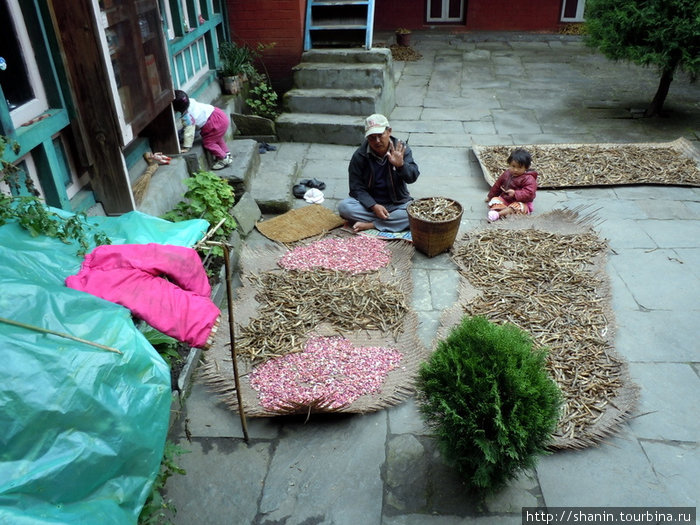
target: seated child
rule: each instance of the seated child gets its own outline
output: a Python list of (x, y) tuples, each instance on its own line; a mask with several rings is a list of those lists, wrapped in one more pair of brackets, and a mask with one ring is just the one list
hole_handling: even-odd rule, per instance
[(525, 149), (519, 148), (512, 151), (507, 160), (509, 168), (498, 178), (489, 191), (486, 200), (490, 209), (487, 216), (490, 223), (513, 213), (520, 214), (530, 214), (533, 210), (533, 201), (536, 195), (538, 172), (529, 170), (532, 161), (531, 154)]
[(224, 111), (209, 104), (197, 102), (194, 98), (190, 98), (183, 90), (176, 90), (173, 105), (174, 110), (180, 114), (184, 130), (182, 148), (183, 152), (189, 151), (193, 142), (196, 128), (200, 130), (203, 147), (212, 154), (215, 160), (212, 169), (217, 170), (224, 168), (232, 163), (232, 158), (225, 139), (225, 135), (229, 128), (230, 118)]

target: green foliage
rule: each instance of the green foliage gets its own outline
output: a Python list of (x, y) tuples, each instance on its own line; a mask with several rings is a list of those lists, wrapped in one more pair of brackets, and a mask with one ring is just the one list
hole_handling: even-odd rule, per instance
[[(64, 217), (50, 210), (39, 198), (39, 193), (29, 175), (4, 158), (5, 149), (9, 146), (17, 154), (21, 147), (15, 142), (9, 142), (6, 137), (0, 135), (0, 157), (1, 161), (0, 176), (0, 182), (4, 182), (10, 187), (11, 195), (0, 194), (0, 225), (4, 224), (9, 220), (17, 220), (18, 224), (30, 233), (34, 238), (43, 235), (58, 239), (67, 244), (77, 243), (77, 255), (83, 255), (89, 251), (92, 245), (111, 244), (111, 240), (101, 231), (95, 228), (87, 222), (85, 214), (76, 214), (69, 217)], [(30, 195), (18, 195), (22, 190), (22, 184)], [(24, 173), (24, 180), (19, 179)]]
[(168, 365), (171, 368), (182, 360), (182, 357), (178, 351), (178, 349), (180, 342), (173, 338), (144, 323), (143, 325), (139, 326), (139, 329), (150, 343), (162, 357)]
[(252, 114), (273, 120), (279, 115), (278, 100), (278, 95), (267, 81), (264, 80), (253, 87), (250, 91), (246, 103)]
[(163, 497), (161, 492), (165, 487), (167, 481), (172, 475), (176, 474), (185, 475), (186, 471), (177, 464), (177, 458), (182, 455), (189, 452), (181, 447), (170, 441), (166, 441), (163, 456), (159, 473), (156, 478), (151, 493), (147, 499), (142, 509), (138, 519), (138, 525), (159, 525), (172, 523), (168, 520), (168, 515), (174, 515), (176, 510), (171, 500), (167, 500)]
[(534, 466), (537, 455), (545, 453), (547, 444), (556, 426), (561, 398), (560, 391), (545, 369), (545, 350), (533, 351), (531, 337), (513, 325), (498, 326), (481, 317), (465, 317), (439, 345), (428, 361), (421, 366), (418, 382), (421, 412), (428, 425), (432, 429), (444, 456), (455, 467), (472, 489), (481, 495), (495, 492), (517, 475), (518, 471)]
[[(232, 187), (225, 181), (212, 172), (200, 171), (184, 181), (189, 189), (184, 195), (185, 200), (179, 202), (174, 209), (166, 213), (162, 218), (175, 222), (193, 219), (204, 219), (213, 227), (217, 225), (223, 220), (224, 222), (211, 238), (212, 241), (227, 242), (231, 234), (237, 226), (235, 219), (231, 216), (230, 211), (234, 203), (234, 193)], [(210, 249), (215, 256), (223, 256), (223, 251), (219, 246)]]
[(614, 60), (626, 60), (640, 65), (657, 67), (662, 78), (657, 95), (659, 112), (676, 68), (687, 71), (694, 79), (700, 70), (700, 3), (696, 0), (588, 0), (585, 7), (586, 29), (585, 41), (589, 46), (598, 48), (607, 57)]
[(220, 43), (219, 48), (219, 56), (221, 63), (220, 73), (222, 77), (235, 76), (239, 74), (243, 74), (250, 76), (257, 74), (254, 65), (254, 61), (258, 56), (256, 52), (246, 45), (239, 45), (234, 42), (225, 41)]

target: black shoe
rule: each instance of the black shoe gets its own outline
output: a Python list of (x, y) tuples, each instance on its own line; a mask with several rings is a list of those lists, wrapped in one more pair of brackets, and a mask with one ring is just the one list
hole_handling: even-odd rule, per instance
[(305, 194), (308, 190), (308, 187), (305, 185), (300, 183), (293, 186), (293, 196), (300, 199), (303, 198)]
[(267, 151), (276, 151), (277, 149), (276, 147), (265, 142), (260, 143), (264, 146)]
[(262, 143), (258, 143), (259, 150), (259, 154), (265, 154), (267, 151), (266, 147)]
[(310, 188), (316, 188), (320, 190), (324, 190), (326, 188), (326, 184), (325, 183), (314, 178), (315, 179), (307, 180), (306, 185)]

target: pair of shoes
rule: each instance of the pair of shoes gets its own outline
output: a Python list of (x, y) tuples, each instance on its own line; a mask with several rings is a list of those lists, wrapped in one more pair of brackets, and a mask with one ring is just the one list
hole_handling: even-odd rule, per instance
[(266, 153), (268, 151), (276, 151), (277, 149), (276, 147), (269, 144), (265, 142), (258, 142), (258, 145), (259, 153), (262, 154)]
[(495, 210), (490, 210), (487, 215), (487, 218), (489, 222), (494, 222), (500, 219), (500, 214)]
[(214, 170), (220, 170), (228, 166), (225, 159), (219, 159), (212, 165), (211, 169)]
[(326, 188), (326, 184), (325, 183), (314, 178), (315, 179), (305, 179), (300, 181), (299, 184), (305, 185), (309, 188), (315, 188), (320, 190), (324, 190)]

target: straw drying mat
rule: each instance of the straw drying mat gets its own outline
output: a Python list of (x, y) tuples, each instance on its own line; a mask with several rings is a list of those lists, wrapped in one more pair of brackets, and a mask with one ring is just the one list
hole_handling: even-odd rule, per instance
[[(532, 169), (538, 172), (538, 188), (552, 188), (644, 184), (700, 186), (700, 154), (688, 139), (680, 138), (672, 142), (663, 143), (609, 144), (569, 144), (521, 145), (532, 154)], [(473, 150), (481, 166), (486, 180), (491, 186), (505, 169), (507, 156), (517, 146), (496, 146), (474, 145)]]
[(629, 377), (627, 364), (612, 348), (615, 327), (610, 305), (609, 281), (605, 272), (607, 244), (595, 234), (590, 225), (595, 219), (591, 216), (580, 216), (574, 211), (556, 210), (539, 216), (514, 216), (483, 229), (467, 232), (453, 247), (452, 257), (461, 274), (460, 297), (456, 305), (442, 315), (438, 337), (443, 338), (464, 315), (485, 317), (495, 323), (512, 323), (529, 333), (536, 344), (549, 348), (548, 370), (563, 392), (564, 402), (552, 448), (581, 448), (595, 444), (616, 432), (621, 422), (627, 418), (636, 404), (638, 390)]
[[(417, 335), (417, 314), (410, 309), (412, 245), (405, 243), (389, 243), (340, 231), (312, 242), (298, 243), (291, 251), (280, 245), (257, 250), (245, 249), (241, 256), (242, 287), (237, 290), (234, 310), (235, 338), (243, 404), (246, 416), (267, 417), (292, 413), (306, 414), (328, 412), (365, 413), (398, 404), (413, 393), (415, 379), (420, 363), (426, 359), (427, 351)], [(315, 257), (301, 249), (316, 250), (326, 255), (334, 251), (321, 243), (350, 241), (378, 247), (380, 252), (390, 259), (387, 265), (377, 270), (361, 273), (334, 269), (289, 267), (289, 262), (302, 264)], [(220, 328), (213, 346), (204, 353), (203, 380), (231, 409), (238, 410), (228, 331)], [(344, 258), (352, 263), (362, 250), (353, 247), (352, 255)], [(292, 370), (317, 376), (299, 379)], [(257, 380), (267, 384), (262, 389)], [(290, 375), (293, 381), (284, 383)]]
[(319, 204), (312, 204), (298, 209), (294, 209), (268, 220), (256, 223), (256, 228), (266, 237), (277, 242), (290, 243), (318, 235), (343, 225), (344, 221), (341, 217), (335, 214), (327, 208)]

